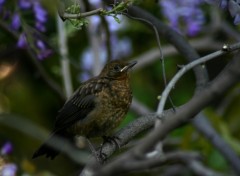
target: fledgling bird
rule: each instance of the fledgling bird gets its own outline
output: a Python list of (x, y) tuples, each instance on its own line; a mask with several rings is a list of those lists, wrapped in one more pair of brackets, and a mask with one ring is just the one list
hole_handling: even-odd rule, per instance
[(35, 158), (44, 155), (48, 158), (54, 159), (61, 151), (54, 149), (47, 144), (51, 140), (53, 140), (54, 136), (59, 136), (70, 139), (77, 135), (84, 136), (88, 138), (109, 136), (114, 129), (120, 124), (128, 110), (132, 100), (132, 93), (130, 88), (129, 71), (137, 62), (135, 61), (129, 62), (117, 60), (107, 63), (99, 75), (88, 80), (80, 85), (80, 86), (66, 102), (60, 110), (56, 118), (55, 125), (53, 130), (50, 136), (45, 143), (41, 145), (39, 149), (34, 153), (32, 158)]

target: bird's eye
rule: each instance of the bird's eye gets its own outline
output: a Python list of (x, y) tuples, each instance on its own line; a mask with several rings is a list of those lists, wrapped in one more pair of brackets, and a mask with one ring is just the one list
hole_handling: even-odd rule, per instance
[(115, 65), (113, 69), (115, 70), (113, 71), (120, 71), (121, 69), (122, 68), (118, 65)]

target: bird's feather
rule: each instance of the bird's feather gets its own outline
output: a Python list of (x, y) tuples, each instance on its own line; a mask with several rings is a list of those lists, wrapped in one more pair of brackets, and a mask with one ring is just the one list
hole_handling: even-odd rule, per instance
[(87, 82), (87, 84), (83, 84), (69, 99), (60, 110), (57, 117), (56, 118), (54, 131), (57, 131), (65, 129), (69, 127), (79, 120), (82, 120), (86, 118), (89, 113), (93, 110), (96, 105), (96, 98), (97, 100), (96, 94), (100, 92), (105, 87), (104, 84), (104, 80), (101, 81), (93, 79)]

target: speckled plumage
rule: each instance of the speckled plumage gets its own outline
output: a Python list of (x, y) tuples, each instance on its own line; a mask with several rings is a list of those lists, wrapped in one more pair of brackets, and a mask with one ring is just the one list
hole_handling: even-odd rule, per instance
[[(106, 64), (102, 71), (98, 76), (91, 79), (81, 84), (81, 85), (67, 101), (59, 112), (55, 122), (55, 125), (51, 136), (57, 135), (65, 137), (72, 137), (76, 135), (84, 136), (89, 138), (96, 137), (106, 136), (110, 135), (113, 130), (118, 126), (126, 114), (128, 110), (132, 100), (132, 94), (129, 83), (129, 72), (130, 68), (134, 66), (136, 62), (113, 61), (107, 64)], [(56, 151), (45, 144), (44, 144), (34, 153), (33, 158), (35, 158), (42, 155), (46, 155), (47, 157), (54, 158), (60, 151)], [(51, 138), (47, 140), (51, 140)]]

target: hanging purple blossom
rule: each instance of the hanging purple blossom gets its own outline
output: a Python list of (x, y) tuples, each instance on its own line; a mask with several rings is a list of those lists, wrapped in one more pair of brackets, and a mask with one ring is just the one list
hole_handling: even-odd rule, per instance
[(10, 154), (13, 150), (13, 147), (11, 142), (7, 142), (2, 146), (0, 154), (2, 155), (6, 155)]
[(234, 19), (234, 24), (236, 25), (240, 24), (240, 14), (237, 14)]
[(27, 41), (26, 36), (23, 32), (22, 34), (20, 34), (17, 44), (18, 49), (19, 48), (23, 48), (21, 49), (27, 48)]
[(236, 25), (240, 23), (240, 0), (229, 0), (228, 5), (228, 9), (231, 15), (234, 19), (234, 24)]
[(32, 1), (30, 0), (19, 0), (18, 3), (18, 7), (19, 5), (20, 9), (27, 10), (25, 9), (30, 9), (32, 5)]
[(18, 31), (21, 25), (20, 17), (18, 13), (14, 13), (12, 17), (11, 27), (12, 29), (17, 31), (17, 29)]
[(37, 57), (39, 60), (43, 60), (43, 59), (48, 57), (52, 54), (52, 50), (48, 48), (47, 47), (46, 45), (42, 40), (38, 39), (36, 43), (37, 49)]
[(226, 9), (228, 5), (228, 0), (220, 0), (220, 6), (222, 9)]
[(170, 0), (172, 1), (167, 0), (163, 0), (159, 2), (162, 7), (162, 11), (164, 15), (169, 21), (171, 27), (172, 27), (179, 32), (188, 34), (189, 36), (193, 36), (199, 33), (200, 32), (205, 21), (204, 15), (202, 10), (199, 6), (205, 1), (201, 0), (195, 0), (197, 1), (188, 0), (181, 0), (183, 1), (175, 0)]
[(42, 32), (45, 32), (46, 30), (45, 24), (38, 21), (36, 21), (35, 26), (35, 28)]
[(35, 16), (36, 22), (35, 20), (35, 25), (36, 29), (37, 29), (42, 32), (45, 32), (46, 28), (45, 30), (45, 26), (44, 24), (46, 23), (47, 19), (47, 13), (45, 9), (43, 9), (42, 5), (37, 1), (33, 3), (33, 9)]
[(0, 171), (0, 175), (5, 176), (16, 176), (17, 171), (17, 167), (16, 164), (10, 163), (9, 164), (3, 165), (2, 169)]
[(234, 24), (236, 25), (240, 24), (240, 0), (204, 0), (207, 2), (212, 4), (216, 4), (221, 7), (220, 8), (228, 10), (230, 14), (234, 19)]
[(0, 0), (0, 5), (3, 5), (5, 2), (5, 0)]
[(33, 8), (35, 15), (36, 20), (40, 22), (45, 23), (47, 20), (47, 11), (46, 13), (45, 8), (44, 10), (42, 6), (37, 0), (35, 3), (34, 1)]
[(4, 3), (5, 3), (5, 0), (0, 0), (0, 12), (2, 12)]
[[(0, 0), (0, 12), (2, 12), (1, 9), (5, 8), (3, 12), (1, 15), (2, 15), (1, 20), (5, 20), (3, 21), (8, 24), (11, 29), (16, 31), (21, 32), (18, 39), (17, 44), (16, 44), (18, 48), (27, 49), (25, 48), (31, 49), (35, 53), (37, 58), (41, 60), (47, 57), (52, 54), (52, 50), (48, 48), (47, 44), (39, 37), (40, 35), (37, 31), (43, 32), (47, 31), (45, 25), (47, 21), (47, 12), (43, 7), (40, 2), (40, 0), (17, 0), (16, 2), (18, 6), (19, 7), (17, 12), (14, 12), (6, 7), (2, 7), (6, 0)], [(29, 26), (24, 26), (24, 24), (28, 22), (26, 20), (25, 23), (21, 23), (21, 18), (23, 19), (25, 18), (19, 15), (21, 15), (30, 14), (28, 13), (23, 13), (21, 12), (26, 12), (24, 11), (30, 12), (32, 11), (34, 15), (35, 19), (35, 29), (31, 29), (31, 27)], [(8, 12), (7, 15), (6, 17), (6, 12)], [(20, 30), (23, 29), (23, 31)], [(10, 20), (10, 25), (9, 23)]]

